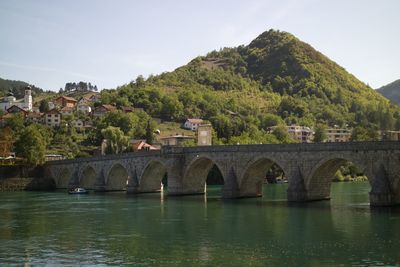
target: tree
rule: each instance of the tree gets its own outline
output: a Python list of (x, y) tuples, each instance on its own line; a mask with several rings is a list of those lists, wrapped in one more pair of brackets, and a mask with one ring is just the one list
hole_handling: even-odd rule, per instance
[(292, 138), (290, 136), (286, 127), (282, 125), (280, 125), (275, 128), (272, 133), (281, 143), (292, 143), (294, 142)]
[(42, 99), (40, 102), (40, 104), (39, 108), (40, 112), (45, 112), (49, 111), (50, 107), (49, 109), (49, 104), (47, 100), (46, 99)]
[(152, 124), (150, 120), (148, 120), (146, 128), (146, 140), (148, 144), (152, 144), (154, 140), (154, 136), (153, 134), (154, 130), (154, 126)]
[(28, 164), (35, 165), (43, 164), (45, 160), (46, 144), (45, 140), (35, 125), (30, 125), (23, 130), (15, 145), (16, 145), (16, 151), (18, 156), (25, 158)]
[(19, 134), (24, 128), (24, 116), (22, 112), (18, 112), (20, 113), (14, 113), (12, 117), (6, 119), (5, 126), (7, 126), (11, 128), (16, 135), (20, 135)]
[(0, 156), (3, 157), (7, 157), (9, 156), (13, 146), (14, 140), (13, 136), (13, 132), (11, 128), (10, 127), (7, 127), (0, 129)]
[(109, 154), (118, 154), (124, 151), (128, 145), (129, 141), (127, 136), (125, 136), (123, 131), (117, 127), (109, 126), (107, 128), (102, 130), (101, 132), (103, 136), (107, 141), (107, 149), (106, 153)]
[(375, 141), (379, 139), (379, 137), (378, 132), (374, 129), (367, 129), (360, 126), (356, 127), (355, 127), (352, 132), (351, 139), (353, 141)]
[(326, 131), (326, 127), (323, 125), (317, 125), (317, 127), (315, 129), (314, 137), (313, 142), (324, 142), (327, 138)]

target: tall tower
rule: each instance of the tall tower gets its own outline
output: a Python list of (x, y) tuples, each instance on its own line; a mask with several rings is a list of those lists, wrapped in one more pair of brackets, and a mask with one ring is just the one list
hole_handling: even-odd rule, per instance
[(31, 92), (31, 87), (29, 86), (28, 85), (25, 89), (24, 103), (25, 105), (24, 109), (28, 111), (32, 111), (33, 107), (33, 103), (31, 102), (33, 102)]

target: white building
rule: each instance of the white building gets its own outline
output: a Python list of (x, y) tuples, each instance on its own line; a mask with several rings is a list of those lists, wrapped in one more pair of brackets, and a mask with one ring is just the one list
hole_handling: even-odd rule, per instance
[(301, 143), (310, 143), (313, 141), (314, 131), (310, 128), (306, 126), (293, 125), (286, 127), (288, 128), (288, 132), (292, 137), (295, 140)]
[(80, 111), (84, 113), (91, 113), (92, 109), (91, 106), (85, 103), (78, 103), (77, 107), (77, 111)]
[(197, 130), (198, 126), (201, 124), (203, 124), (203, 120), (201, 119), (195, 119), (191, 118), (193, 119), (187, 119), (186, 122), (185, 122), (183, 127), (184, 127), (185, 129), (194, 130), (192, 131)]
[(339, 128), (333, 127), (335, 128), (330, 128), (326, 129), (326, 134), (328, 143), (329, 142), (349, 142), (351, 138), (351, 130), (349, 129)]
[(31, 93), (31, 89), (28, 85), (25, 90), (25, 95), (23, 99), (19, 99), (17, 100), (11, 92), (5, 97), (4, 97), (0, 103), (0, 109), (4, 111), (5, 111), (9, 108), (14, 105), (26, 111), (32, 111), (33, 109), (33, 102)]

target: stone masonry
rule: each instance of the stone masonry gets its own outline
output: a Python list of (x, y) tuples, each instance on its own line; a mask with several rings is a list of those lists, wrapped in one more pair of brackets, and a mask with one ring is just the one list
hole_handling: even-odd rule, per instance
[(54, 180), (58, 188), (69, 188), (80, 186), (98, 191), (116, 191), (125, 190), (129, 193), (135, 193), (156, 192), (162, 189), (161, 181), (166, 174), (168, 178), (168, 195), (178, 195), (203, 194), (208, 173), (214, 164), (219, 168), (224, 180), (222, 191), (222, 197), (227, 198), (258, 197), (262, 195), (262, 185), (267, 171), (273, 163), (280, 166), (288, 179), (289, 185), (287, 193), (288, 201), (309, 201), (329, 199), (331, 182), (335, 173), (342, 164), (349, 161), (355, 164), (368, 178), (371, 186), (370, 197), (370, 204), (374, 206), (396, 205), (400, 203), (400, 142), (350, 142), (345, 143), (284, 144), (278, 145), (248, 145), (185, 147), (165, 147), (159, 151), (149, 151), (80, 159), (49, 162), (45, 165), (46, 176)]

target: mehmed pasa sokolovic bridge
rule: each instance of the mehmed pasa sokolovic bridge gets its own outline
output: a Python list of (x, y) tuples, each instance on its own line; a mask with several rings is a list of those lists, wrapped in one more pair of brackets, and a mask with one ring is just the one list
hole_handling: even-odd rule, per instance
[(340, 166), (346, 162), (352, 162), (367, 176), (371, 187), (369, 197), (371, 206), (387, 206), (400, 204), (400, 142), (377, 142), (318, 143), (304, 144), (204, 146), (196, 147), (165, 147), (157, 151), (147, 151), (80, 159), (55, 161), (46, 163), (45, 168), (45, 176), (54, 180), (57, 188), (70, 188), (79, 186), (98, 191), (118, 191), (125, 190), (129, 193), (159, 192), (162, 187), (161, 182), (166, 173), (168, 178), (168, 195), (188, 195), (205, 193), (207, 175), (215, 163), (223, 177), (222, 198), (233, 198), (257, 197), (262, 195), (262, 186), (267, 172), (273, 163), (280, 166), (288, 180), (287, 200), (296, 202), (311, 201), (329, 199), (332, 178)]

